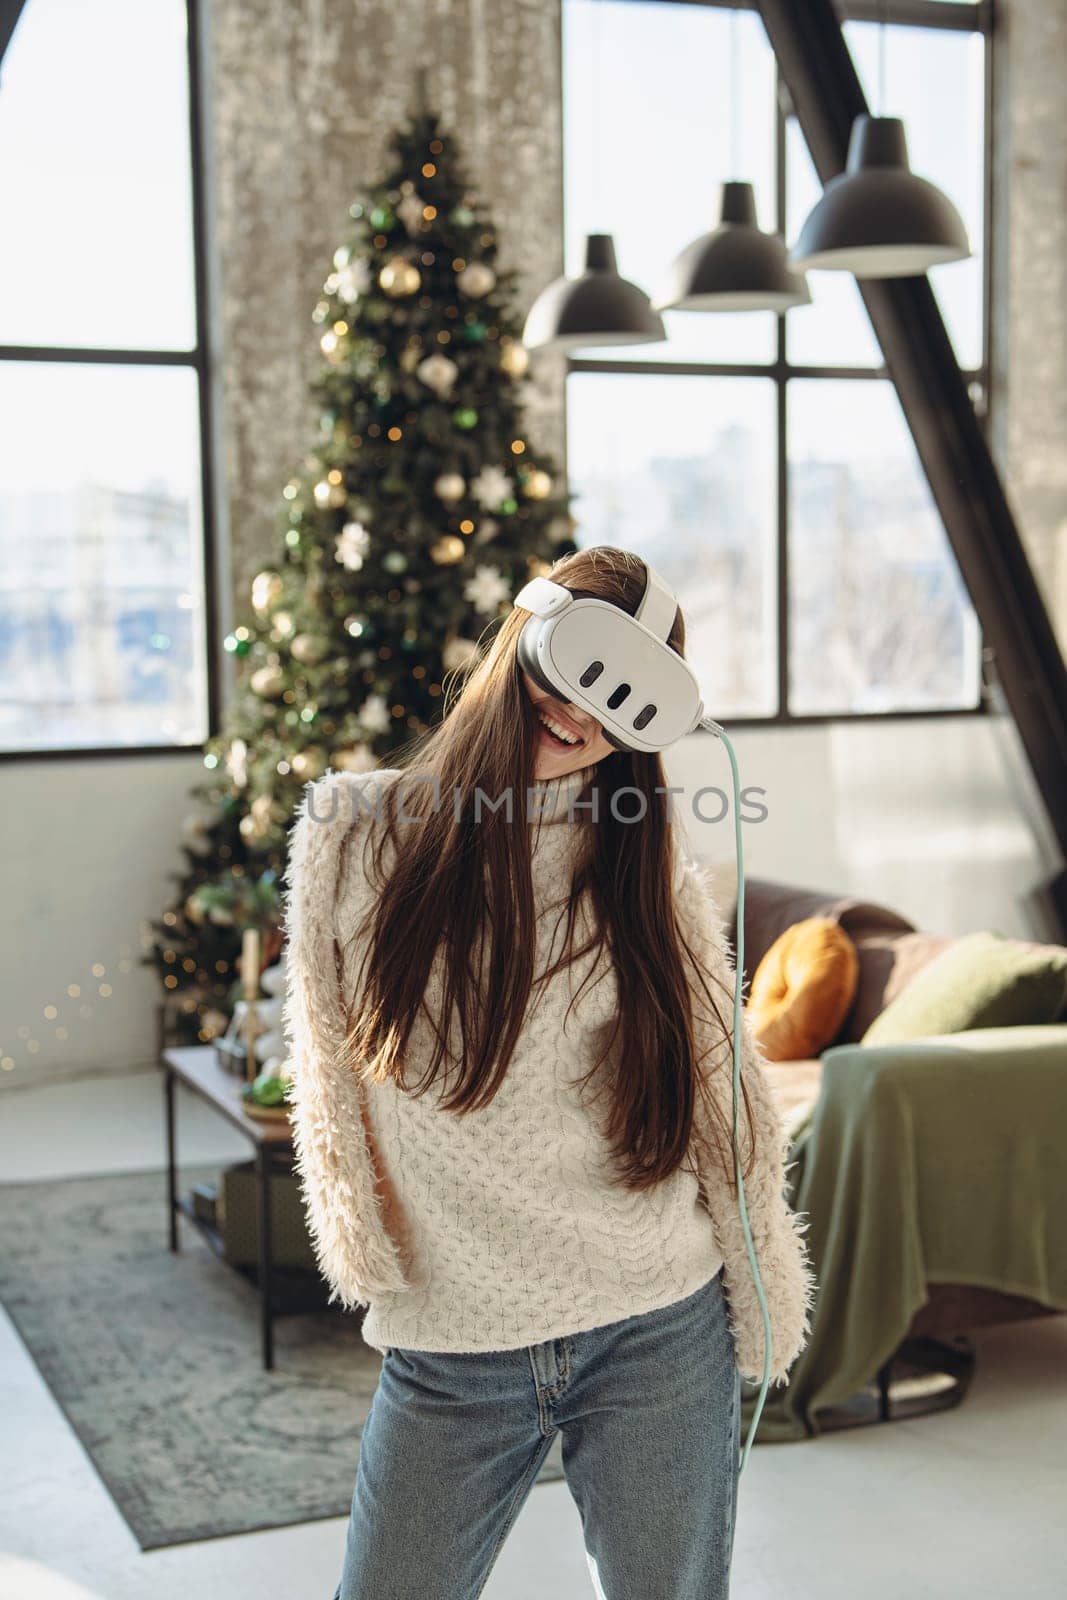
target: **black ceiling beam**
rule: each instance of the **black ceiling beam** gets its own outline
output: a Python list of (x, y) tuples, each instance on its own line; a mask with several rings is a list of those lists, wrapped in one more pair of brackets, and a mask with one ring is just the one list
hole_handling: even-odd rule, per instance
[(26, 0), (0, 0), (0, 70), (8, 46), (13, 35)]
[[(1013, 718), (1059, 847), (1067, 859), (1067, 671), (1050, 619), (929, 282), (922, 276), (857, 282), (964, 581), (977, 614), (1004, 698)], [(819, 177), (824, 184), (845, 169), (850, 129), (856, 116), (869, 111), (832, 0), (757, 0), (758, 8)], [(1061, 934), (1067, 930), (1067, 868), (1062, 867), (1045, 889)]]

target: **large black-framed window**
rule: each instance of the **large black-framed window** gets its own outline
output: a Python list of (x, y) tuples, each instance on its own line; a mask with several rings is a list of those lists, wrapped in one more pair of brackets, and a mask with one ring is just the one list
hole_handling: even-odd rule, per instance
[(88, 8), (63, 0), (25, 0), (3, 57), (0, 102), (0, 201), (5, 219), (5, 247), (0, 260), (0, 585), (0, 756), (6, 759), (145, 755), (200, 748), (218, 721), (206, 290), (200, 118), (198, 0), (100, 0)]
[[(785, 315), (667, 313), (665, 343), (574, 352), (566, 358), (567, 459), (579, 544), (616, 543), (647, 556), (682, 595), (690, 630), (687, 650), (713, 714), (759, 725), (984, 711), (981, 633), (852, 276), (811, 273), (812, 304)], [(578, 272), (586, 232), (613, 233), (622, 274), (649, 290), (676, 251), (708, 226), (719, 179), (753, 180), (763, 228), (780, 228), (791, 242), (820, 189), (756, 9), (725, 0), (563, 0), (565, 270)], [(991, 8), (980, 0), (845, 0), (844, 32), (873, 111), (905, 118), (913, 168), (950, 193), (968, 225), (975, 257), (929, 275), (980, 416), (988, 412), (991, 178)]]

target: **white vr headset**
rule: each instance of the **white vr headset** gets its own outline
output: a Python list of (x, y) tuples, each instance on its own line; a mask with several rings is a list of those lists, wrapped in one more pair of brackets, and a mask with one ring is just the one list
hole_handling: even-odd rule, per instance
[(568, 588), (543, 576), (533, 578), (522, 587), (512, 603), (533, 613), (520, 631), (517, 647), (518, 663), (542, 689), (596, 717), (608, 742), (621, 750), (649, 753), (660, 752), (699, 726), (704, 710), (696, 678), (686, 661), (665, 642), (675, 619), (677, 600), (666, 582), (648, 565), (645, 591), (634, 616), (611, 602), (591, 597), (575, 597)]

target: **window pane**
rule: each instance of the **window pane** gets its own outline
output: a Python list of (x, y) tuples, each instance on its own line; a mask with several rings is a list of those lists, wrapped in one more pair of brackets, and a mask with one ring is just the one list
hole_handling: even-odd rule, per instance
[[(585, 236), (594, 232), (613, 233), (621, 275), (652, 295), (676, 255), (693, 239), (714, 226), (719, 181), (736, 178), (754, 183), (761, 227), (774, 226), (774, 61), (758, 16), (703, 6), (643, 0), (565, 0), (563, 15), (565, 222), (565, 270), (571, 277), (583, 271)], [(589, 349), (574, 354), (631, 360), (768, 361), (774, 357), (775, 319), (772, 313), (730, 314), (675, 312), (665, 314), (666, 341), (655, 344)], [(731, 29), (735, 25), (739, 66), (736, 100), (731, 107)], [(736, 116), (738, 172), (731, 171), (731, 117)]]
[(790, 705), (795, 713), (871, 712), (972, 706), (978, 702), (979, 643), (977, 622), (891, 384), (881, 380), (793, 380), (788, 386), (789, 472)]
[(0, 342), (53, 346), (188, 349), (195, 343), (195, 332), (184, 0), (28, 0), (4, 59), (0, 115), (0, 211), (4, 219), (4, 248), (0, 255)]
[[(199, 442), (196, 378), (192, 369), (86, 363), (0, 362), (0, 425), (5, 444), (0, 503), (0, 749), (16, 750), (200, 743), (206, 736), (206, 703)], [(56, 430), (49, 422), (60, 412), (71, 424)]]
[(572, 373), (567, 380), (568, 462), (579, 545), (608, 544), (632, 550), (652, 563), (677, 593), (688, 623), (686, 655), (699, 679), (706, 708), (714, 716), (765, 715), (774, 713), (776, 676), (774, 615), (776, 506), (774, 425), (775, 391), (771, 381), (752, 378)]
[[(971, 260), (936, 267), (928, 274), (962, 366), (977, 367), (982, 361), (982, 290), (984, 133), (983, 40), (980, 34), (928, 28), (889, 26), (885, 38), (886, 115), (900, 116), (905, 124), (912, 170), (941, 187), (961, 212), (975, 254)], [(808, 275), (814, 305), (791, 312), (787, 319), (788, 359), (800, 365), (881, 365), (881, 355), (853, 278), (845, 273), (814, 271)], [(799, 125), (791, 117), (787, 137), (787, 237), (792, 243), (821, 191)], [(874, 23), (846, 23), (844, 34), (873, 113), (878, 111), (879, 27)]]

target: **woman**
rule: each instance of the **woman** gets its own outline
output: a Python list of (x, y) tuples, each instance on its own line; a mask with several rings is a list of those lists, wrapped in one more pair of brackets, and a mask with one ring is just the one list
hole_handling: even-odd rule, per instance
[[(361, 1446), (342, 1577), (333, 1600), (474, 1600), (557, 1434), (597, 1593), (609, 1600), (718, 1600), (727, 1595), (737, 1495), (741, 1376), (763, 1379), (763, 1322), (739, 1216), (731, 1141), (733, 973), (720, 919), (671, 819), (660, 757), (618, 752), (587, 713), (544, 692), (518, 665), (515, 640), (529, 613), (515, 607), (436, 728), (406, 765), (363, 774), (331, 772), (309, 787), (291, 834), (286, 907), (294, 1141), (312, 1237), (334, 1301), (367, 1307), (362, 1337), (385, 1357)], [(772, 1323), (772, 1379), (780, 1384), (809, 1335), (813, 1285), (799, 1221), (784, 1197), (786, 1142), (748, 1025), (744, 1029), (739, 1136), (747, 1211)], [(559, 560), (552, 580), (635, 612), (646, 585), (642, 560), (603, 545)], [(682, 653), (685, 625), (679, 609), (668, 643)]]

